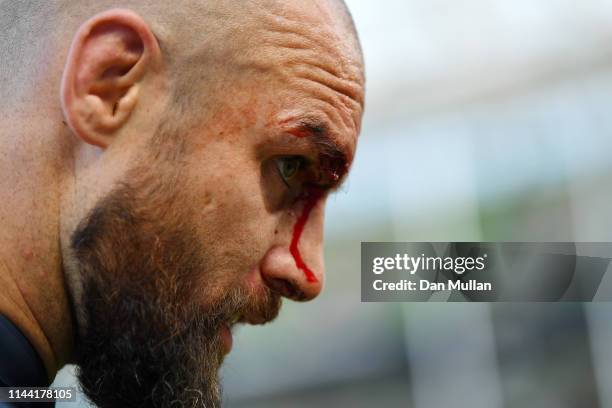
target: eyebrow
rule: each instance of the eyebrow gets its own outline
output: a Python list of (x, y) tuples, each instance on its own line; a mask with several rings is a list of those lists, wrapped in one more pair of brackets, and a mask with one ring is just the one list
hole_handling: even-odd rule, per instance
[[(299, 138), (305, 138), (315, 144), (322, 153), (332, 158), (341, 159), (348, 163), (351, 155), (349, 154), (348, 149), (337, 142), (331, 135), (327, 123), (316, 119), (306, 118), (297, 120), (294, 124), (288, 126), (289, 130), (287, 132)], [(285, 121), (280, 123), (283, 124), (288, 121)]]
[[(348, 170), (351, 156), (347, 148), (338, 143), (334, 137), (332, 136), (327, 123), (315, 118), (304, 118), (296, 121), (288, 127), (287, 133), (299, 138), (307, 140), (319, 150), (321, 165), (325, 167), (334, 180), (334, 188), (338, 187), (341, 183)], [(290, 121), (284, 121), (281, 123), (286, 123)]]

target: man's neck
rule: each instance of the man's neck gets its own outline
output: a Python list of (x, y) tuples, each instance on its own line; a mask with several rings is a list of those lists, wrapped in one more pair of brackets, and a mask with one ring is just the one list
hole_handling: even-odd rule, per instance
[[(59, 369), (70, 360), (73, 347), (73, 327), (71, 309), (64, 280), (59, 238), (59, 177), (57, 173), (62, 171), (61, 166), (51, 160), (57, 147), (53, 147), (54, 136), (48, 137), (45, 143), (35, 136), (44, 128), (46, 135), (59, 125), (51, 126), (55, 118), (43, 115), (39, 118), (30, 116), (29, 126), (23, 126), (24, 118), (13, 118), (12, 123), (20, 124), (19, 129), (6, 127), (0, 132), (0, 172), (3, 176), (0, 180), (0, 231), (0, 288), (0, 313), (13, 322), (32, 344), (42, 359), (51, 381)], [(35, 129), (33, 123), (39, 125)]]
[[(14, 267), (9, 266), (8, 262), (0, 260), (0, 287), (4, 288), (0, 294), (0, 313), (12, 321), (29, 340), (41, 358), (51, 381), (59, 369), (70, 360), (70, 356), (73, 346), (71, 313), (66, 293), (57, 278), (57, 273), (50, 268), (47, 274), (42, 273), (41, 266), (37, 266), (33, 263)], [(15, 258), (20, 258), (19, 254), (15, 254)]]

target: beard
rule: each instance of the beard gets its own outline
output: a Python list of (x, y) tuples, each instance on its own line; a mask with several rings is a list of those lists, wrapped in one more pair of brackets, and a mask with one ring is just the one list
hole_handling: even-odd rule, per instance
[[(83, 391), (92, 402), (101, 407), (218, 407), (222, 396), (217, 372), (225, 356), (219, 330), (238, 316), (256, 316), (259, 322), (266, 322), (275, 318), (280, 308), (280, 296), (266, 288), (256, 292), (241, 285), (238, 276), (233, 283), (227, 281), (227, 275), (206, 267), (207, 261), (191, 220), (197, 219), (180, 198), (181, 184), (180, 165), (152, 161), (152, 165), (135, 168), (128, 173), (126, 180), (100, 201), (76, 229), (70, 240), (83, 290), (76, 303), (83, 318), (76, 343), (77, 374)], [(159, 171), (167, 169), (160, 178)]]

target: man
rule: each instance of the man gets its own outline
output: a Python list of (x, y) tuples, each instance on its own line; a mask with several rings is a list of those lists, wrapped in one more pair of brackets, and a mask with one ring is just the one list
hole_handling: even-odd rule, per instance
[(343, 181), (354, 156), (363, 108), (363, 61), (351, 18), (341, 0), (255, 0), (142, 1), (58, 0), (41, 2), (1, 2), (0, 59), (2, 82), (0, 145), (0, 335), (0, 350), (13, 350), (0, 360), (0, 380), (5, 386), (47, 385), (64, 364), (77, 363), (80, 383), (89, 398), (99, 406), (217, 406), (220, 402), (217, 370), (231, 347), (231, 328), (235, 323), (266, 324), (278, 314), (281, 296), (300, 301), (314, 298), (323, 286), (322, 240), (324, 199)]

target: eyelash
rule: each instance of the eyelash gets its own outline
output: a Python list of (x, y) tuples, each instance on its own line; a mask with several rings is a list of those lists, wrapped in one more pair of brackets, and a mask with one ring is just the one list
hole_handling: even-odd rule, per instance
[(289, 189), (293, 189), (289, 182), (283, 174), (279, 164), (281, 160), (297, 160), (297, 168), (295, 171), (295, 177), (299, 176), (299, 172), (304, 172), (311, 165), (310, 161), (306, 158), (302, 156), (284, 156), (277, 158), (277, 164), (276, 166), (277, 172), (283, 183)]
[[(293, 193), (298, 199), (304, 195), (306, 190), (313, 188), (323, 191), (329, 191), (334, 189), (335, 183), (340, 176), (335, 172), (326, 173), (324, 169), (319, 169), (319, 166), (324, 166), (324, 164), (317, 164), (307, 157), (299, 155), (288, 155), (277, 157), (275, 167), (278, 176), (289, 192)], [(288, 181), (283, 174), (279, 162), (287, 159), (298, 160), (298, 166), (294, 174)], [(335, 176), (329, 179), (325, 176)], [(294, 182), (294, 177), (296, 178)]]

